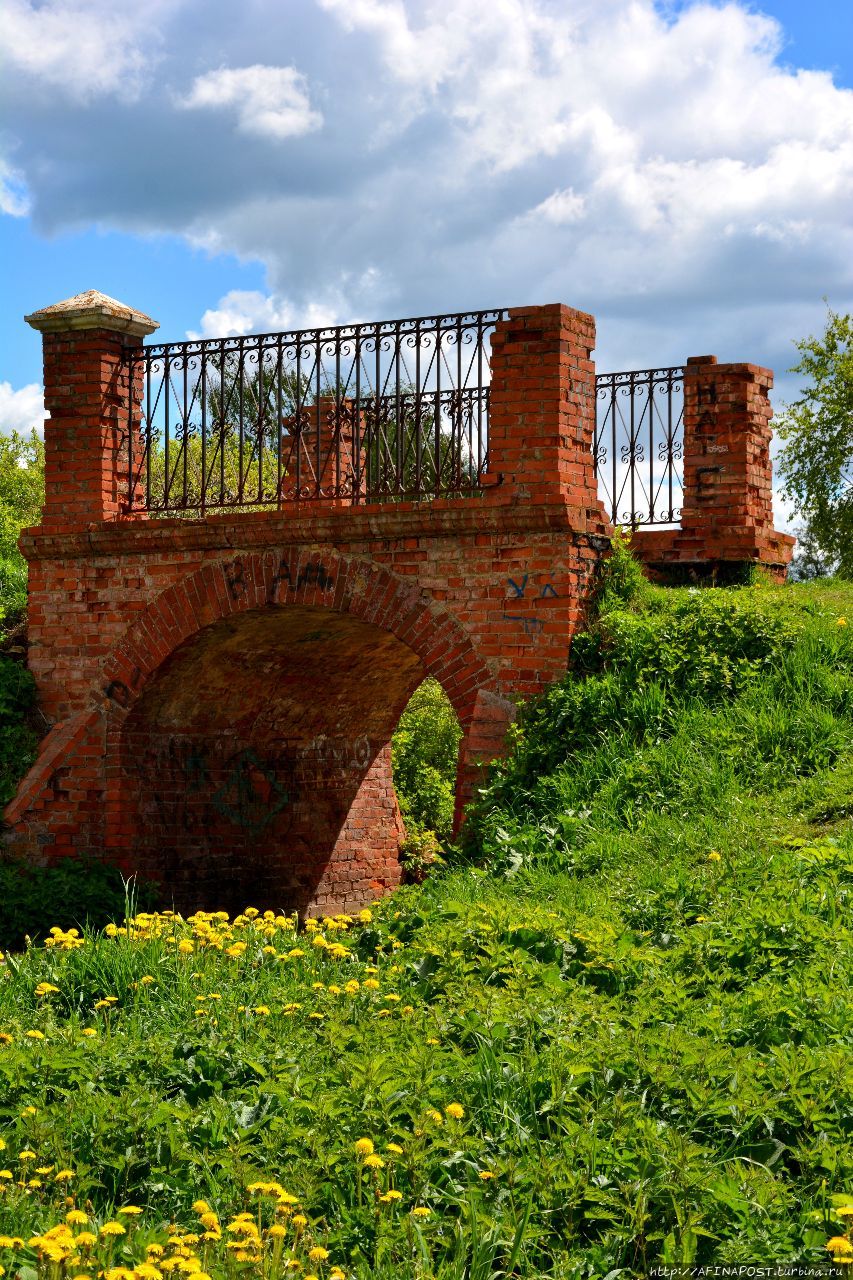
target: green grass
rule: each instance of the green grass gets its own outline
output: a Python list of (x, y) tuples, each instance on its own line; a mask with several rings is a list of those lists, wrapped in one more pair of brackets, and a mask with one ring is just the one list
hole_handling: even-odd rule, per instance
[[(69, 1193), (101, 1223), (129, 1200), (145, 1212), (112, 1257), (129, 1265), (174, 1222), (192, 1228), (199, 1196), (224, 1218), (251, 1204), (250, 1183), (274, 1178), (298, 1199), (308, 1220), (305, 1238), (331, 1251), (315, 1271), (326, 1280), (332, 1261), (358, 1280), (645, 1276), (653, 1264), (824, 1262), (826, 1240), (846, 1229), (837, 1209), (853, 1201), (853, 1075), (850, 1071), (853, 863), (853, 585), (829, 581), (775, 589), (605, 591), (601, 619), (575, 647), (575, 671), (526, 712), (511, 755), (485, 785), (464, 841), (442, 873), (377, 905), (371, 920), (323, 932), (338, 954), (276, 921), (189, 925), (160, 919), (135, 940), (92, 934), (80, 948), (35, 948), (8, 960), (0, 985), (0, 1130), (13, 1186), (0, 1196), (0, 1232), (27, 1238), (57, 1222)], [(74, 1170), (71, 1183), (19, 1186), (20, 1150), (33, 1150), (40, 1165)], [(271, 1264), (214, 1261), (212, 1243), (204, 1261), (212, 1275), (276, 1274)], [(384, 1168), (367, 1171), (353, 1145), (368, 1136), (384, 1156)], [(35, 1261), (36, 1245), (0, 1260)], [(221, 946), (200, 944), (207, 929), (219, 929)], [(40, 981), (59, 989), (37, 997)]]

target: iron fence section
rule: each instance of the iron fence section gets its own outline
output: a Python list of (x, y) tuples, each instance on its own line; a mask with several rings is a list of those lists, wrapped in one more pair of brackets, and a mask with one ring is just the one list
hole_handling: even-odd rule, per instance
[(292, 501), (339, 499), (354, 503), (477, 493), (487, 462), (491, 331), (506, 311), (495, 310), (262, 335), (150, 345), (131, 351), (127, 473), (129, 510), (173, 513), (276, 506)]
[(673, 367), (602, 374), (596, 376), (596, 420), (594, 454), (599, 493), (614, 524), (635, 528), (639, 526), (677, 524), (680, 520), (683, 495), (683, 467), (684, 367)]

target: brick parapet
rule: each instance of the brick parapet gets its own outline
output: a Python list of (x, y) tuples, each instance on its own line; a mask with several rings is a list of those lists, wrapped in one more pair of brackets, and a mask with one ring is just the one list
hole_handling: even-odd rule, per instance
[(593, 316), (556, 303), (546, 306), (510, 309), (508, 319), (498, 322), (492, 335), (489, 435), (489, 475), (502, 483), (487, 490), (488, 501), (500, 504), (564, 502), (585, 525), (603, 534), (608, 524), (598, 495), (593, 462), (593, 443), (595, 427), (595, 367), (591, 356), (595, 345), (595, 322)]
[(50, 415), (45, 432), (45, 494), (44, 523), (47, 528), (77, 528), (121, 515), (126, 498), (130, 463), (128, 429), (138, 435), (140, 421), (131, 422), (129, 412), (131, 375), (126, 359), (127, 349), (141, 345), (141, 338), (107, 329), (97, 328), (43, 334), (45, 405)]
[(699, 578), (724, 574), (745, 563), (763, 565), (777, 578), (784, 578), (793, 552), (794, 537), (774, 530), (770, 450), (772, 410), (768, 396), (773, 383), (773, 371), (751, 363), (719, 364), (714, 356), (688, 358), (684, 376), (683, 495), (680, 529), (637, 529), (632, 540), (636, 551), (657, 578), (692, 576)]

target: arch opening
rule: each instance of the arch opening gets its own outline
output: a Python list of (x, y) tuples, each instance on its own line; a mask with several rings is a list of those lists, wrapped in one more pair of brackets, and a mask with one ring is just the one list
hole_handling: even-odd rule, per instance
[(428, 673), (417, 654), (389, 631), (351, 615), (316, 606), (292, 604), (285, 608), (259, 608), (221, 618), (185, 640), (151, 677), (126, 716), (119, 735), (119, 795), (108, 843), (144, 876), (160, 882), (164, 898), (178, 909), (224, 909), (233, 913), (249, 905), (302, 912), (348, 909), (397, 884), (400, 876), (399, 849), (405, 832), (391, 776), (391, 737), (406, 704)]

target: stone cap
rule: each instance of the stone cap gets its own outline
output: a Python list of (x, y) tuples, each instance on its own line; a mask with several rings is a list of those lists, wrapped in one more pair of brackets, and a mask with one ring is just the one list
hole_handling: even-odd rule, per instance
[(24, 317), (25, 321), (33, 328), (43, 333), (90, 329), (108, 329), (140, 337), (147, 336), (159, 327), (158, 323), (144, 313), (135, 310), (96, 290), (89, 290), (73, 297), (53, 304)]

